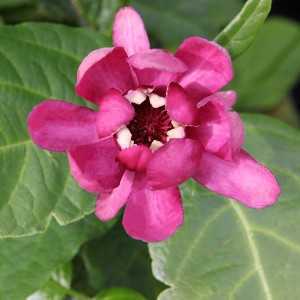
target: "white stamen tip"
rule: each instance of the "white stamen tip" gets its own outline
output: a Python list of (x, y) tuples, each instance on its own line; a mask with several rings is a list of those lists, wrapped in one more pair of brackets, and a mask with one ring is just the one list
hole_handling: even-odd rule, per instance
[(121, 149), (125, 149), (129, 147), (130, 146), (132, 141), (131, 140), (132, 135), (130, 131), (127, 127), (123, 127), (122, 130), (121, 128), (117, 134), (117, 141)]
[(163, 144), (163, 143), (157, 140), (153, 140), (150, 146), (150, 148), (152, 151), (156, 151), (157, 150), (164, 145)]
[(160, 95), (155, 94), (151, 94), (149, 97), (149, 99), (150, 103), (153, 108), (158, 108), (164, 106), (165, 106), (166, 102), (166, 99), (163, 97), (158, 96)]
[(173, 129), (172, 129), (168, 131), (167, 132), (167, 136), (170, 138), (168, 139), (184, 138), (185, 136), (185, 131), (183, 127), (177, 127)]
[(180, 127), (180, 124), (177, 122), (173, 120), (171, 122), (174, 128)]
[(137, 89), (139, 90), (132, 90), (128, 91), (128, 92), (125, 96), (126, 100), (127, 99), (132, 103), (134, 103), (139, 105), (143, 103), (146, 99), (147, 97), (145, 93), (141, 90)]

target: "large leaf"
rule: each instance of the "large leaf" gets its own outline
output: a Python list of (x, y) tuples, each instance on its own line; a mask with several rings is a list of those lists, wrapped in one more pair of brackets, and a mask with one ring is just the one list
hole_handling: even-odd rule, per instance
[(142, 295), (133, 290), (132, 290), (125, 288), (114, 288), (103, 292), (93, 299), (96, 300), (146, 300)]
[(0, 299), (5, 299), (24, 300), (26, 297), (44, 286), (50, 278), (53, 271), (60, 266), (70, 260), (77, 252), (82, 243), (89, 239), (104, 234), (111, 224), (109, 223), (104, 224), (99, 222), (94, 216), (90, 216), (81, 221), (65, 226), (60, 226), (53, 220), (46, 232), (34, 236), (15, 239), (8, 239), (0, 240)]
[(300, 136), (299, 132), (278, 121), (262, 116), (245, 116), (247, 136), (246, 148), (256, 157), (262, 161), (274, 171), (281, 185), (282, 195), (278, 203), (272, 207), (261, 210), (248, 209), (234, 201), (217, 196), (203, 189), (192, 181), (183, 186), (185, 209), (185, 225), (174, 237), (163, 243), (150, 245), (150, 250), (153, 261), (153, 269), (155, 277), (172, 287), (163, 292), (158, 299), (163, 300), (195, 300), (204, 299), (209, 300), (216, 299), (271, 300), (300, 299), (299, 271), (300, 265), (300, 228), (299, 224), (300, 212), (299, 196), (300, 192)]
[(34, 3), (39, 0), (1, 0), (0, 3), (0, 9), (14, 8), (20, 6), (31, 4), (35, 4)]
[(86, 279), (88, 282), (88, 291), (99, 292), (106, 288), (115, 287), (124, 287), (131, 288), (138, 291), (146, 296), (148, 300), (154, 300), (163, 289), (164, 286), (154, 278), (151, 271), (150, 260), (146, 244), (132, 239), (124, 231), (120, 223), (111, 230), (104, 237), (89, 241), (83, 248), (81, 254), (87, 274), (83, 274), (83, 278), (79, 279), (82, 284)]
[(84, 104), (83, 100), (75, 96), (74, 89), (76, 70), (82, 58), (93, 49), (108, 44), (99, 34), (81, 29), (76, 29), (55, 25), (47, 25), (28, 24), (19, 26), (0, 26), (0, 111), (0, 182), (0, 237), (27, 235), (45, 230), (53, 216), (61, 224), (67, 224), (80, 219), (91, 212), (94, 206), (94, 197), (89, 195), (80, 189), (69, 174), (66, 158), (61, 154), (53, 154), (39, 149), (33, 145), (27, 133), (26, 122), (27, 116), (34, 105), (47, 98), (67, 99), (75, 103)]
[(216, 38), (216, 41), (228, 49), (232, 57), (235, 57), (239, 55), (249, 47), (253, 41), (255, 37), (257, 32), (263, 24), (269, 13), (271, 8), (272, 0), (248, 0), (241, 11), (224, 29)]
[(238, 92), (239, 100), (237, 103), (237, 109), (249, 111), (250, 110), (268, 110), (273, 108), (278, 105), (284, 96), (286, 96), (289, 90), (295, 82), (300, 73), (300, 25), (296, 23), (287, 20), (274, 18), (267, 22), (263, 27), (252, 46), (241, 56), (234, 62), (235, 72), (235, 79), (230, 87)]
[(129, 3), (131, 4), (141, 13), (145, 20), (146, 26), (149, 31), (153, 36), (163, 47), (173, 49), (177, 47), (181, 42), (185, 38), (192, 35), (198, 35), (210, 38), (214, 38), (217, 34), (232, 18), (238, 12), (242, 5), (240, 0), (228, 0), (224, 1), (216, 0), (175, 0), (162, 0), (130, 0)]

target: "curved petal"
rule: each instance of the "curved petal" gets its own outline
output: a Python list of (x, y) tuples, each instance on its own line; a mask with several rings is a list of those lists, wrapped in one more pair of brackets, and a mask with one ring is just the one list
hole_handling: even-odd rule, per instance
[(195, 101), (191, 100), (183, 88), (179, 84), (175, 83), (171, 83), (168, 88), (166, 100), (166, 108), (172, 120), (174, 120), (181, 124), (188, 125), (198, 125), (200, 121), (199, 116), (199, 109), (198, 111)]
[(113, 28), (113, 43), (115, 47), (123, 47), (126, 51), (129, 57), (133, 54), (147, 50), (150, 48), (150, 45), (146, 30), (145, 29), (143, 21), (139, 14), (131, 7), (122, 7), (118, 12), (115, 17)]
[(68, 161), (69, 161), (70, 170), (71, 174), (81, 188), (91, 193), (95, 193), (104, 192), (105, 190), (102, 186), (97, 180), (93, 180), (86, 178), (71, 155), (67, 152)]
[(188, 66), (188, 70), (179, 81), (180, 84), (189, 91), (191, 95), (199, 98), (215, 92), (219, 90), (227, 84), (233, 77), (233, 71), (231, 59), (226, 49), (215, 43), (199, 37), (190, 37), (183, 42), (178, 49), (175, 56), (184, 62)]
[[(110, 51), (104, 52), (101, 59), (89, 66), (89, 59), (83, 61), (79, 73), (80, 74), (79, 79), (76, 84), (76, 91), (78, 95), (97, 104), (100, 98), (106, 94), (112, 88), (117, 90), (122, 94), (131, 89), (135, 89), (135, 83), (132, 75), (132, 71), (127, 61), (127, 54), (123, 48), (114, 48)], [(84, 74), (82, 70), (85, 70)]]
[(273, 174), (264, 166), (256, 161), (245, 151), (241, 150), (241, 152), (235, 156), (234, 161), (226, 161), (221, 159), (214, 155), (208, 153), (204, 153), (201, 161), (198, 167), (198, 171), (194, 177), (200, 184), (217, 193), (234, 199), (251, 208), (262, 208), (274, 204), (279, 196), (280, 192), (280, 188)]
[(128, 59), (129, 63), (133, 68), (138, 78), (139, 84), (141, 85), (158, 87), (161, 86), (167, 86), (171, 82), (177, 79), (179, 75), (186, 71), (186, 66), (178, 59), (172, 54), (162, 50), (158, 49), (152, 49), (147, 51), (140, 53), (135, 54)]
[(96, 143), (77, 147), (69, 151), (69, 154), (74, 163), (80, 171), (83, 177), (90, 181), (97, 181), (101, 185), (103, 189), (109, 191), (113, 189), (118, 186), (123, 173), (123, 169), (121, 165), (117, 162), (116, 158), (119, 151), (119, 147), (116, 142), (113, 138), (109, 138), (104, 140), (101, 140)]
[(230, 91), (218, 92), (213, 94), (200, 100), (197, 105), (198, 109), (199, 108), (205, 105), (210, 101), (219, 103), (220, 104), (225, 108), (223, 109), (228, 111), (231, 110), (233, 105), (235, 104), (237, 96), (235, 91), (229, 90)]
[(93, 111), (87, 108), (59, 100), (53, 100), (46, 100), (34, 107), (28, 117), (28, 130), (33, 141), (42, 148), (52, 151), (66, 151), (76, 146), (95, 142), (99, 139), (96, 130), (96, 112)]
[(196, 169), (202, 154), (202, 149), (197, 141), (190, 139), (173, 139), (155, 152), (148, 164), (147, 173), (148, 184), (155, 189), (159, 189), (178, 185), (192, 176)]
[(166, 239), (172, 235), (183, 223), (183, 208), (181, 202), (181, 196), (178, 188), (174, 187), (160, 190), (151, 190), (146, 187), (133, 190), (127, 202), (123, 219), (123, 225), (127, 233), (133, 238), (147, 242), (158, 242)]
[(149, 148), (143, 145), (135, 145), (131, 147), (123, 150), (119, 152), (117, 157), (120, 162), (128, 169), (134, 171), (142, 172), (146, 170), (147, 165), (152, 156), (152, 153)]
[(120, 185), (116, 188), (110, 193), (103, 193), (98, 196), (96, 204), (96, 208), (95, 213), (98, 218), (102, 221), (106, 221), (110, 220), (116, 216), (119, 211), (125, 204), (131, 192), (135, 174), (129, 171), (125, 171), (120, 182)]
[(96, 49), (91, 52), (83, 59), (78, 68), (77, 73), (77, 82), (79, 82), (88, 69), (103, 58), (114, 49), (112, 48), (98, 48), (100, 49)]
[(111, 90), (111, 91), (104, 96), (104, 97), (99, 100), (99, 110), (97, 114), (96, 124), (99, 137), (101, 138), (113, 135), (117, 131), (123, 126), (129, 123), (133, 119), (135, 112), (133, 107), (128, 100), (123, 97), (119, 92), (115, 90)]

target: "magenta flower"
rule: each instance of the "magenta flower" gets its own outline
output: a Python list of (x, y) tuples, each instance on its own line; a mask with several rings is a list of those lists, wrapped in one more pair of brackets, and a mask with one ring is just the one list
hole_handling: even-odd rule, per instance
[(52, 151), (63, 151), (67, 153), (72, 174), (82, 188), (97, 194), (96, 214), (99, 219), (105, 221), (112, 219), (124, 205), (123, 225), (128, 234), (134, 238), (149, 242), (161, 241), (169, 237), (183, 222), (183, 209), (178, 185), (191, 177), (212, 191), (234, 199), (251, 208), (262, 208), (273, 204), (279, 196), (280, 190), (275, 178), (268, 169), (253, 159), (246, 151), (241, 149), (244, 137), (243, 125), (239, 115), (231, 109), (237, 97), (233, 91), (219, 92), (233, 77), (231, 60), (226, 50), (215, 43), (199, 37), (188, 37), (180, 46), (174, 55), (162, 49), (150, 49), (148, 37), (142, 20), (135, 10), (126, 6), (117, 13), (113, 29), (113, 39), (114, 47), (94, 50), (80, 64), (77, 76), (76, 91), (78, 95), (98, 105), (98, 111), (59, 100), (47, 100), (36, 106), (29, 116), (28, 123), (30, 135), (35, 143), (45, 149)]

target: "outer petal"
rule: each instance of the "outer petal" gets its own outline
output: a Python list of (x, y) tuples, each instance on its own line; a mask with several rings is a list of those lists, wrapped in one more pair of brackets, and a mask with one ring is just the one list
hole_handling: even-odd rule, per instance
[(130, 89), (134, 89), (135, 85), (131, 69), (127, 61), (127, 54), (123, 48), (114, 48), (110, 51), (104, 52), (99, 56), (102, 58), (93, 64), (89, 62), (94, 61), (94, 57), (84, 60), (79, 69), (78, 74), (78, 79), (76, 86), (76, 90), (77, 94), (93, 102), (98, 103), (99, 99), (106, 94), (109, 90), (113, 88), (123, 93)]
[(141, 52), (149, 49), (150, 45), (149, 41), (144, 25), (143, 21), (139, 14), (131, 7), (125, 7), (120, 9), (116, 15), (113, 27), (113, 42), (115, 47), (123, 47), (126, 51), (129, 56), (130, 56), (138, 52)]
[(158, 242), (166, 239), (174, 233), (183, 222), (183, 211), (179, 189), (175, 187), (159, 190), (150, 190), (145, 186), (144, 188), (134, 189), (129, 199), (125, 209), (125, 213), (123, 219), (123, 225), (127, 233), (133, 238), (147, 242)]
[(226, 50), (214, 42), (211, 42), (205, 39), (198, 37), (189, 37), (180, 46), (175, 55), (187, 65), (189, 69), (180, 80), (180, 84), (190, 92), (193, 96), (198, 97), (213, 93), (217, 91), (227, 84), (233, 78), (233, 71), (230, 57)]
[(225, 161), (209, 153), (204, 153), (201, 161), (198, 167), (198, 171), (194, 177), (197, 181), (209, 189), (224, 196), (232, 198), (251, 208), (262, 208), (271, 205), (275, 203), (280, 193), (280, 188), (275, 178), (269, 170), (261, 164), (256, 161), (246, 152), (242, 150), (239, 154), (237, 154), (234, 161)]
[(222, 92), (218, 92), (202, 99), (202, 100), (198, 102), (197, 107), (199, 108), (203, 106), (209, 102), (216, 102), (220, 104), (225, 108), (223, 109), (229, 111), (235, 103), (236, 101), (237, 96), (235, 91), (230, 90), (228, 91)]
[(96, 143), (88, 145), (80, 146), (69, 151), (69, 154), (84, 178), (90, 181), (98, 181), (102, 188), (109, 191), (113, 189), (118, 186), (123, 173), (123, 169), (120, 165), (116, 160), (116, 157), (119, 151), (119, 148), (116, 142), (113, 138), (108, 138), (110, 139), (101, 140)]
[(202, 149), (197, 141), (189, 139), (172, 139), (166, 144), (154, 153), (148, 165), (147, 172), (147, 177), (149, 185), (155, 189), (159, 189), (177, 185), (183, 182), (193, 175), (199, 163), (202, 153)]
[(175, 83), (171, 83), (169, 87), (167, 92), (166, 107), (171, 119), (176, 121), (181, 124), (188, 125), (198, 125), (200, 121), (199, 115), (199, 111), (196, 106), (196, 102), (189, 98), (185, 91), (179, 84)]
[(98, 196), (96, 204), (96, 215), (99, 219), (103, 221), (107, 221), (115, 217), (120, 209), (124, 206), (131, 192), (134, 179), (134, 173), (129, 171), (125, 171), (123, 176), (118, 187), (114, 189), (111, 193), (103, 193)]
[(111, 90), (110, 92), (100, 99), (99, 104), (100, 105), (99, 110), (96, 121), (97, 129), (98, 134), (100, 138), (110, 136), (114, 134), (120, 128), (128, 123), (133, 119), (134, 115), (134, 109), (130, 102), (122, 96), (119, 92), (115, 90)]
[(95, 142), (99, 139), (96, 130), (96, 112), (84, 107), (76, 105), (60, 100), (46, 100), (34, 107), (28, 118), (28, 130), (33, 141), (42, 148), (52, 151), (64, 151), (76, 146)]
[(186, 66), (178, 59), (172, 54), (162, 50), (158, 49), (152, 49), (147, 51), (133, 55), (128, 60), (137, 75), (138, 79), (140, 85), (160, 87), (158, 86), (166, 86), (172, 81), (176, 80), (180, 74), (186, 71)]
[(147, 165), (152, 156), (152, 154), (151, 150), (147, 147), (143, 145), (135, 145), (131, 147), (120, 151), (117, 158), (127, 169), (134, 171), (142, 172), (146, 170)]

